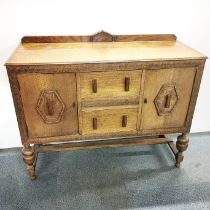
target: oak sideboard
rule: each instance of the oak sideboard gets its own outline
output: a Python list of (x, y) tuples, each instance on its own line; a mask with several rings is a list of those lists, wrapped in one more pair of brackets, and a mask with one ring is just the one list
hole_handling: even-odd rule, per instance
[[(23, 37), (20, 44), (5, 65), (7, 69), (17, 117), (23, 148), (22, 153), (23, 159), (27, 166), (27, 170), (31, 179), (35, 179), (35, 169), (37, 154), (41, 152), (99, 148), (104, 147), (116, 147), (166, 143), (174, 154), (177, 168), (183, 159), (183, 153), (188, 147), (190, 129), (206, 57), (193, 49), (176, 40), (176, 36), (172, 34), (154, 35), (113, 35), (102, 31), (91, 36), (27, 36)], [(169, 134), (178, 133), (179, 135), (175, 145)]]

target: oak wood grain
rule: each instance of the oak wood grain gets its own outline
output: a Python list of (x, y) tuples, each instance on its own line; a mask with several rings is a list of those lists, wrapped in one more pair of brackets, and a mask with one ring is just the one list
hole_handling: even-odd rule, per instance
[(144, 101), (143, 98), (144, 94), (144, 90), (145, 76), (146, 73), (145, 68), (142, 72), (141, 79), (140, 89), (139, 100), (139, 108), (138, 113), (137, 126), (137, 130), (140, 130), (141, 123), (142, 119), (142, 109)]
[[(107, 35), (109, 35), (107, 39), (103, 39), (103, 33), (101, 37), (100, 35), (101, 32), (100, 32), (90, 36), (24, 36), (21, 40), (22, 43), (62, 43), (81, 42), (86, 42), (103, 41), (110, 41), (121, 42), (140, 41), (176, 41), (176, 36), (173, 34), (156, 34), (132, 35), (112, 35), (107, 33)], [(99, 34), (99, 38), (97, 40), (97, 38)]]
[[(164, 134), (181, 133), (176, 143), (177, 151), (174, 145), (170, 146), (176, 154), (176, 166), (179, 167), (183, 157), (183, 153), (187, 148), (189, 139), (187, 135), (190, 129), (205, 62), (207, 57), (178, 41), (175, 35), (113, 35), (103, 31), (90, 36), (42, 36), (24, 37), (21, 43), (6, 64), (15, 106), (23, 146), (23, 158), (28, 167), (28, 172), (31, 178), (35, 178), (35, 153), (40, 152), (70, 150), (90, 148), (133, 146), (147, 144), (166, 143), (172, 141)], [(121, 139), (110, 144), (109, 139), (149, 135), (158, 135), (158, 137), (145, 138), (141, 141), (133, 140), (129, 141)], [(53, 142), (59, 144), (31, 148), (30, 144), (45, 144)], [(73, 142), (68, 144), (60, 144), (69, 141)], [(87, 142), (91, 140), (91, 145)], [(105, 141), (96, 141), (102, 139)], [(77, 143), (74, 141), (82, 141)]]
[(99, 107), (110, 106), (114, 106), (131, 105), (138, 105), (140, 103), (139, 98), (139, 96), (138, 96), (135, 98), (118, 99), (117, 100), (114, 96), (114, 98), (110, 98), (105, 100), (101, 100), (97, 99), (98, 100), (81, 101), (81, 107), (87, 108), (88, 107)]
[[(141, 71), (113, 71), (111, 72), (106, 72), (100, 73), (96, 72), (90, 73), (82, 73), (80, 74), (81, 86), (80, 85), (81, 91), (81, 100), (83, 101), (100, 100), (104, 99), (105, 100), (113, 98), (116, 99), (127, 99), (129, 100), (133, 98), (138, 98), (139, 96), (139, 92), (141, 75)], [(125, 79), (128, 78), (129, 76), (129, 90), (125, 91)], [(97, 81), (97, 92), (94, 92), (92, 86), (92, 81)]]
[(22, 144), (24, 144), (28, 138), (28, 130), (25, 118), (25, 113), (24, 115), (22, 100), (20, 90), (20, 86), (17, 77), (17, 72), (13, 71), (7, 71), (11, 90), (14, 104), (16, 115), (18, 123), (21, 139)]
[[(196, 74), (194, 79), (193, 88), (192, 90), (190, 102), (187, 115), (186, 122), (186, 124), (190, 129), (191, 125), (193, 116), (198, 95), (200, 86), (203, 73), (205, 63), (205, 59), (200, 65), (196, 67)], [(190, 131), (191, 130), (188, 130), (188, 134)]]
[[(172, 68), (174, 69), (167, 70), (147, 71), (146, 74), (144, 92), (144, 98), (147, 99), (147, 104), (143, 104), (141, 129), (155, 129), (163, 127), (168, 127), (166, 128), (175, 127), (181, 127), (186, 125), (187, 112), (190, 100), (196, 69), (194, 68), (188, 68), (184, 70), (177, 68)], [(162, 87), (162, 86), (166, 84), (170, 84), (169, 85), (173, 84), (175, 86), (178, 97), (177, 101), (172, 111), (165, 115), (159, 115), (158, 111), (155, 105), (154, 101)], [(162, 105), (165, 106), (165, 104)]]
[(31, 65), (29, 64), (25, 65), (19, 64), (11, 65), (13, 64), (6, 64), (7, 71), (11, 71), (23, 73), (68, 73), (73, 72), (71, 73), (84, 72), (84, 73), (91, 72), (101, 72), (124, 71), (142, 70), (147, 69), (153, 70), (162, 69), (167, 69), (174, 68), (175, 65), (178, 68), (197, 67), (202, 66), (204, 61), (205, 61), (205, 56), (204, 58), (196, 59), (179, 59), (167, 60), (161, 59), (157, 60), (139, 61), (134, 61), (130, 62), (126, 61), (115, 62), (93, 63), (88, 63), (66, 64), (58, 64), (50, 63), (46, 65), (39, 65), (35, 64)]
[(30, 43), (20, 44), (5, 65), (20, 65), (29, 64), (33, 65), (38, 64), (66, 64), (89, 63), (95, 63), (114, 62), (127, 61), (134, 62), (132, 61), (163, 60), (172, 60), (177, 59), (181, 60), (188, 59), (200, 59), (206, 57), (202, 54), (185, 45), (178, 41), (138, 41), (136, 42), (119, 42), (75, 43)]
[[(94, 64), (65, 65), (56, 65), (34, 66), (7, 66), (9, 78), (15, 77), (18, 72), (23, 73), (62, 73), (74, 72), (79, 70), (86, 71), (101, 71), (124, 70), (142, 69), (144, 68), (152, 70), (163, 69), (169, 69), (175, 67), (184, 69), (191, 67), (196, 67), (203, 68), (205, 62), (205, 58), (201, 60), (193, 60), (173, 61), (169, 61), (135, 62), (128, 62), (114, 63)], [(110, 138), (130, 136), (138, 136), (154, 134), (159, 134), (179, 132), (184, 132), (189, 131), (190, 127), (167, 128), (155, 129), (147, 129), (134, 132), (135, 131), (123, 132), (114, 132), (110, 134), (98, 134), (81, 136), (77, 135), (71, 135), (55, 136), (43, 138), (32, 138), (27, 136), (27, 127), (24, 125), (25, 121), (22, 117), (24, 116), (23, 114), (22, 105), (20, 100), (20, 96), (19, 91), (16, 84), (15, 79), (11, 79), (11, 86), (15, 100), (14, 101), (18, 108), (16, 111), (20, 129), (23, 144), (47, 142), (65, 141), (66, 139), (73, 140), (101, 138)], [(198, 85), (194, 90), (195, 93), (198, 92)], [(193, 112), (191, 111), (188, 115), (192, 118)], [(198, 79), (195, 79), (195, 83), (196, 83)], [(24, 136), (24, 132), (26, 135)]]
[(132, 41), (141, 40), (139, 41), (150, 40), (152, 41), (157, 40), (176, 40), (176, 36), (173, 34), (165, 34), (145, 35), (119, 35), (115, 36), (103, 31), (102, 31), (90, 36), (25, 36), (21, 39), (21, 43), (62, 43), (81, 42), (101, 42), (120, 41)]
[(57, 145), (49, 145), (37, 147), (35, 147), (35, 152), (43, 152), (56, 151), (75, 150), (88, 149), (107, 148), (125, 147), (132, 146), (138, 146), (148, 144), (160, 144), (172, 142), (172, 140), (171, 138), (163, 137), (157, 137), (153, 136), (155, 137), (150, 137), (143, 139), (135, 139), (127, 140), (123, 139), (120, 141), (113, 141), (109, 142), (105, 141), (91, 142), (87, 142), (72, 144), (73, 143), (67, 144), (68, 143)]
[[(119, 131), (123, 131), (136, 130), (136, 128), (138, 109), (136, 108), (128, 108), (121, 106), (120, 107), (116, 107), (112, 108), (108, 107), (101, 107), (100, 109), (96, 108), (83, 109), (82, 114), (82, 134), (101, 133), (107, 133)], [(127, 117), (127, 121), (126, 126), (122, 126), (125, 124), (122, 125), (122, 119), (125, 114)], [(93, 118), (95, 122), (95, 125), (97, 121), (97, 125), (93, 126), (92, 121), (93, 123)]]
[[(67, 74), (22, 74), (18, 75), (18, 79), (20, 87), (21, 96), (27, 125), (28, 129), (28, 135), (31, 137), (45, 137), (57, 135), (61, 135), (74, 134), (78, 132), (77, 102), (76, 95), (76, 81), (75, 74)], [(61, 121), (50, 124), (47, 124), (40, 115), (36, 108), (40, 98), (42, 92), (48, 90), (52, 91), (57, 91), (59, 95), (65, 106), (65, 108)], [(45, 112), (45, 101), (43, 101), (43, 112)], [(55, 103), (55, 110), (56, 108), (57, 105)]]
[(28, 138), (25, 144), (44, 144), (53, 142), (57, 143), (55, 142), (80, 141), (92, 140), (105, 139), (119, 138), (132, 137), (139, 137), (151, 135), (169, 134), (178, 133), (183, 133), (188, 131), (188, 127), (180, 127), (176, 128), (169, 128), (153, 129), (149, 129), (137, 131), (124, 131), (104, 133), (95, 133), (82, 135), (78, 134), (67, 135), (63, 136), (43, 137), (32, 138)]
[(79, 134), (82, 134), (82, 123), (81, 108), (81, 98), (80, 91), (81, 87), (80, 82), (80, 74), (78, 73), (76, 73), (76, 79), (77, 83), (76, 81), (77, 91), (76, 89), (77, 95), (77, 102), (78, 106), (76, 107), (78, 107), (77, 111), (78, 115), (78, 119), (79, 129)]

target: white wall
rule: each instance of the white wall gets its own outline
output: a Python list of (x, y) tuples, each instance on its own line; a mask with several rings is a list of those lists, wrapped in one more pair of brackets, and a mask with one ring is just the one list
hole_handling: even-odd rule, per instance
[[(7, 59), (16, 47), (22, 36), (27, 35), (87, 35), (92, 34), (102, 29), (113, 34), (129, 34), (162, 33), (173, 33), (177, 35), (178, 39), (209, 56), (210, 54), (210, 0), (178, 0), (174, 1), (164, 0), (105, 0), (101, 1), (97, 0), (84, 1), (78, 0), (71, 1), (67, 0), (0, 0), (0, 24), (1, 28), (0, 35), (0, 128), (0, 148), (20, 146), (20, 139), (10, 90), (4, 64)], [(210, 115), (209, 111), (210, 103), (210, 97), (209, 93), (210, 89), (210, 63), (208, 60), (207, 63), (198, 99), (192, 127), (192, 132), (210, 131)]]

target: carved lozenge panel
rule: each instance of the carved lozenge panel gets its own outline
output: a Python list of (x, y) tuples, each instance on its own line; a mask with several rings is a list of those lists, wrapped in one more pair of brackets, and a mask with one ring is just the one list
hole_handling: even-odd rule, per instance
[(36, 109), (39, 114), (42, 118), (45, 123), (50, 124), (56, 123), (60, 122), (65, 108), (65, 105), (62, 100), (59, 94), (56, 90), (46, 90), (42, 91), (38, 100), (37, 106)]
[(174, 84), (164, 84), (166, 85), (162, 85), (162, 86), (156, 97), (154, 101), (155, 107), (156, 105), (157, 112), (159, 116), (168, 115), (170, 114), (176, 105), (176, 102), (177, 104), (179, 98), (177, 92), (176, 88)]

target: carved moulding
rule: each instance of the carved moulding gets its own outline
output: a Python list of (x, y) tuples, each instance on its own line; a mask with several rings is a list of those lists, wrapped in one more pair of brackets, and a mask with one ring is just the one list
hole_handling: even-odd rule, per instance
[(93, 42), (110, 42), (114, 41), (114, 36), (104, 31), (101, 31), (97, 33), (92, 36), (90, 40)]
[(59, 94), (56, 90), (46, 90), (42, 91), (38, 100), (38, 101), (36, 109), (39, 114), (42, 118), (45, 123), (50, 124), (56, 123), (60, 122), (63, 115), (64, 109), (65, 109), (65, 105), (61, 98)]
[(138, 70), (148, 69), (152, 70), (159, 69), (168, 69), (172, 68), (176, 65), (177, 68), (186, 68), (190, 67), (199, 68), (203, 69), (204, 61), (202, 60), (178, 60), (176, 61), (141, 61), (133, 62), (101, 63), (87, 63), (73, 64), (69, 65), (69, 64), (37, 65), (25, 65), (7, 66), (7, 70), (10, 71), (19, 73), (20, 71), (22, 72), (26, 72), (28, 73), (33, 72), (39, 73), (44, 71), (47, 73), (53, 73), (74, 72), (86, 72), (95, 71), (99, 72), (102, 71), (121, 70), (125, 71), (126, 70), (133, 70), (140, 69)]
[(159, 116), (169, 115), (172, 111), (176, 105), (178, 101), (179, 98), (177, 92), (176, 88), (174, 84), (165, 84), (164, 86), (163, 84), (154, 101), (154, 102), (157, 112)]

